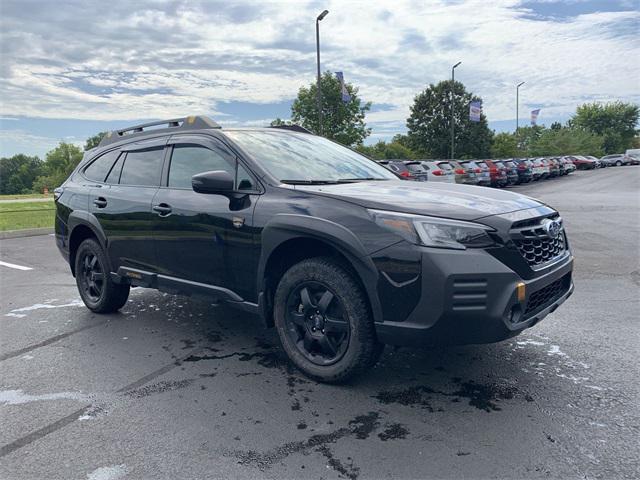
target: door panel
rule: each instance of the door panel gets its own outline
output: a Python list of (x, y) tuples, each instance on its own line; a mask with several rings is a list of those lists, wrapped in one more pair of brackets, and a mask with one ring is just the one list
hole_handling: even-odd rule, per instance
[(107, 237), (107, 252), (114, 272), (121, 266), (130, 267), (153, 272), (157, 271), (157, 259), (154, 246), (153, 228), (156, 217), (152, 210), (152, 201), (160, 185), (167, 136), (154, 139), (133, 143), (120, 149), (121, 153), (106, 177), (105, 183), (96, 186), (90, 191), (89, 208), (101, 225)]
[(118, 267), (125, 266), (151, 271), (156, 271), (156, 258), (153, 246), (153, 228), (155, 217), (152, 213), (152, 201), (159, 187), (152, 187), (113, 185), (103, 185), (92, 189), (89, 207), (100, 223), (107, 237), (107, 252), (110, 259), (113, 271), (117, 271)]
[[(242, 168), (238, 169), (237, 160), (224, 146), (213, 139), (203, 139), (196, 136), (176, 136), (171, 139), (170, 163), (163, 184), (156, 194), (152, 205), (157, 209), (154, 236), (160, 273), (178, 278), (230, 289), (247, 300), (255, 301), (255, 276), (258, 253), (255, 232), (253, 226), (253, 211), (259, 195), (252, 190), (251, 178)], [(237, 178), (236, 185), (244, 186), (247, 193), (235, 193), (233, 200), (223, 195), (195, 193), (190, 186), (190, 178), (195, 174), (214, 170), (226, 170)]]

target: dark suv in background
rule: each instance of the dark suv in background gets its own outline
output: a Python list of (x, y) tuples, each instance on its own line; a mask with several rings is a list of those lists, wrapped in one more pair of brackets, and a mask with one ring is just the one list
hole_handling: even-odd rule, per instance
[(66, 182), (56, 190), (55, 240), (75, 277), (82, 300), (89, 309), (98, 313), (114, 312), (126, 303), (131, 285), (212, 299), (258, 315), (266, 326), (276, 326), (283, 348), (293, 363), (309, 377), (326, 382), (341, 382), (374, 365), (386, 344), (477, 343), (500, 341), (536, 324), (571, 296), (573, 260), (560, 214), (548, 206), (524, 195), (469, 186), (405, 181), (375, 162), (336, 143), (295, 128), (222, 129), (207, 117), (189, 117), (127, 128), (108, 134), (95, 149), (90, 150)]

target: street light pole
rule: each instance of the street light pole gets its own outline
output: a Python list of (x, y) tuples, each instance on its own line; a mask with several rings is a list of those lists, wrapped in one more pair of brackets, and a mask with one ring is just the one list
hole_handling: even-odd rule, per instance
[(519, 89), (525, 82), (523, 81), (517, 85), (516, 91), (516, 128), (515, 132), (517, 133), (519, 128)]
[(461, 64), (461, 61), (452, 66), (451, 73), (451, 154), (450, 159), (454, 159), (455, 146), (454, 133), (454, 86), (455, 88), (454, 81), (455, 79), (454, 74), (455, 68)]
[(318, 134), (322, 136), (322, 109), (321, 86), (320, 54), (319, 22), (329, 13), (328, 10), (324, 10), (316, 19), (316, 35), (317, 57), (317, 97), (318, 119), (319, 123)]

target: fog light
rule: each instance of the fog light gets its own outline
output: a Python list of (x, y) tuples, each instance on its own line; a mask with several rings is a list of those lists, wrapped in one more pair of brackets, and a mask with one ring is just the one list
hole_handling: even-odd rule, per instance
[(517, 296), (517, 300), (520, 302), (524, 302), (526, 297), (526, 287), (525, 283), (521, 282), (517, 284), (516, 288)]

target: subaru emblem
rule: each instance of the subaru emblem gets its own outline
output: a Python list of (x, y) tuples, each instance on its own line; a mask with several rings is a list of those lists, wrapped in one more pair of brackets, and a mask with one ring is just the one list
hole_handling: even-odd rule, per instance
[(559, 234), (561, 230), (561, 226), (559, 222), (550, 219), (546, 219), (540, 224), (550, 238), (556, 238)]

